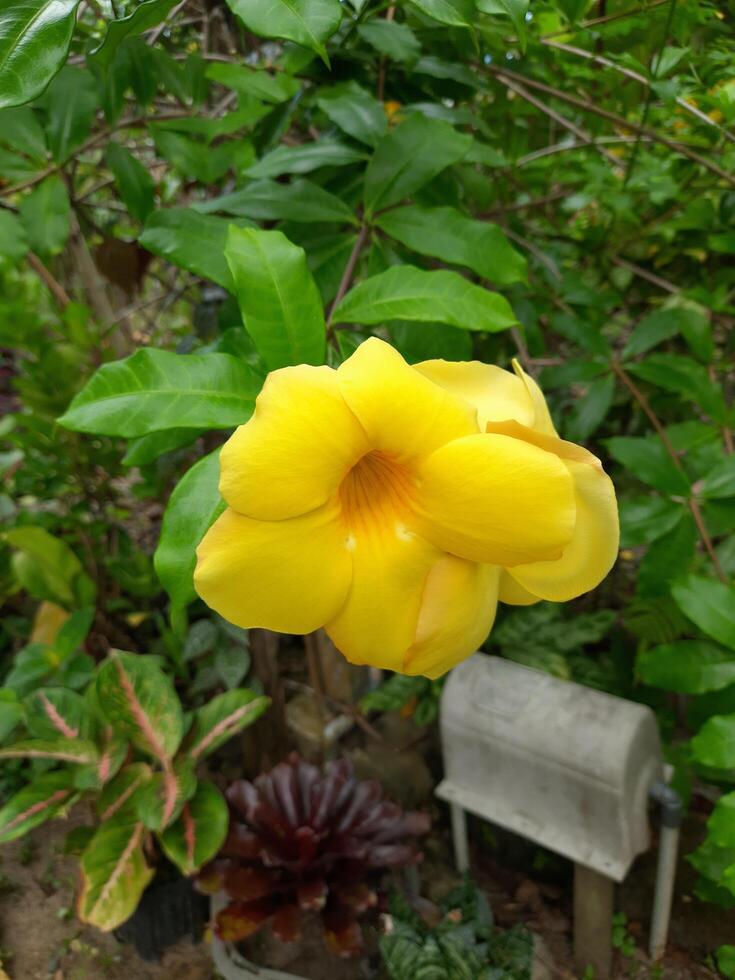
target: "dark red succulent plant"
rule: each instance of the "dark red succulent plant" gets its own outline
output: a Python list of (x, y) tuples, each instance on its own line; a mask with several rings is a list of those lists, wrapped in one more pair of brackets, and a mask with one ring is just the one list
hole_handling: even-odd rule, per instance
[(357, 919), (377, 903), (376, 880), (382, 870), (408, 866), (422, 859), (414, 838), (430, 829), (428, 816), (418, 812), (404, 813), (397, 804), (384, 799), (379, 783), (356, 779), (351, 761), (342, 759), (329, 763), (323, 771), (294, 754), (252, 782), (243, 780), (233, 783), (226, 792), (231, 814), (229, 835), (217, 858), (198, 877), (199, 888), (211, 894), (222, 889), (231, 901), (217, 916), (215, 927), (220, 938), (240, 942), (268, 924), (276, 937), (289, 943), (299, 937), (303, 912), (317, 912), (321, 917), (327, 946), (339, 956), (357, 955), (362, 946), (362, 931)]

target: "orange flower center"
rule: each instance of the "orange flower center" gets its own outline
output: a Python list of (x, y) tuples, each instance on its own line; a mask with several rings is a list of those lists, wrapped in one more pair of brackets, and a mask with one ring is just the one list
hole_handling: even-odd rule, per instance
[(374, 450), (361, 457), (343, 479), (339, 492), (343, 518), (353, 535), (358, 536), (381, 530), (393, 532), (401, 530), (406, 519), (410, 515), (413, 486), (412, 476), (406, 467), (398, 463), (390, 456), (378, 450)]

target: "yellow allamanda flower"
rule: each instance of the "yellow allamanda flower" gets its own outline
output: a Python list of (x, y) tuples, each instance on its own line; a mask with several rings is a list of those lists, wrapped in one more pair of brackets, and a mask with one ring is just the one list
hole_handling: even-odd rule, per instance
[(322, 626), (349, 661), (435, 678), (476, 650), (493, 625), (498, 600), (523, 606), (544, 599), (564, 602), (593, 588), (607, 575), (618, 552), (618, 517), (614, 490), (598, 459), (580, 446), (558, 439), (540, 387), (515, 364), (515, 374), (485, 363), (432, 360), (410, 367), (390, 345), (371, 337), (337, 369), (301, 365), (275, 371), (266, 379), (251, 420), (239, 427), (222, 449), (220, 490), (228, 506), (200, 543), (195, 578), (196, 590), (211, 607), (236, 625), (305, 634)]

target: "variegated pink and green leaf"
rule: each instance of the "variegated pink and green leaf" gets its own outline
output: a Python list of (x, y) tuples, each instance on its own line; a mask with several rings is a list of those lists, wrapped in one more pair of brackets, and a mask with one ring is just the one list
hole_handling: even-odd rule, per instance
[(185, 804), (178, 819), (161, 834), (160, 841), (166, 855), (185, 875), (191, 875), (213, 858), (222, 845), (227, 833), (229, 818), (227, 805), (222, 795), (212, 783), (205, 781), (199, 783), (195, 795)]
[(147, 830), (129, 811), (124, 809), (101, 825), (92, 838), (81, 857), (82, 887), (78, 902), (78, 912), (80, 919), (104, 931), (111, 931), (128, 919), (135, 910), (145, 889), (153, 876), (154, 870), (147, 865), (144, 849)]
[(60, 736), (67, 738), (89, 737), (90, 713), (81, 695), (65, 688), (41, 688), (28, 695), (25, 700), (27, 710), (26, 725), (31, 735), (40, 738), (54, 738)]
[(186, 741), (185, 751), (190, 758), (197, 761), (212, 753), (221, 745), (240, 731), (258, 719), (270, 705), (270, 699), (247, 689), (234, 689), (218, 696), (196, 711), (191, 729)]
[(186, 801), (192, 798), (197, 789), (197, 781), (193, 761), (184, 757), (162, 772), (155, 772), (136, 798), (136, 808), (138, 816), (148, 829), (160, 831), (166, 828), (179, 816)]
[(79, 738), (69, 738), (59, 737), (47, 739), (26, 739), (0, 749), (0, 759), (14, 758), (43, 759), (55, 760), (69, 763), (86, 765), (93, 764), (98, 758), (97, 748), (93, 743)]
[(96, 805), (97, 813), (101, 821), (106, 821), (123, 812), (137, 817), (137, 805), (138, 797), (149, 783), (153, 776), (152, 768), (143, 762), (129, 764), (105, 786), (99, 796)]
[(99, 710), (106, 721), (138, 748), (154, 758), (165, 767), (179, 748), (184, 730), (181, 706), (171, 681), (152, 659), (139, 655), (114, 651), (98, 670), (94, 686), (94, 694)]
[(74, 803), (79, 796), (70, 781), (70, 772), (64, 771), (46, 773), (37, 777), (17, 793), (0, 810), (0, 843), (8, 842), (19, 837), (47, 820), (60, 814)]

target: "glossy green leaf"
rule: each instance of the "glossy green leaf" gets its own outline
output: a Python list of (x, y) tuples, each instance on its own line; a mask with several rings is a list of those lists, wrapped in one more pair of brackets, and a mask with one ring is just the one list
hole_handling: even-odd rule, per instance
[(660, 537), (650, 545), (638, 569), (637, 595), (642, 598), (651, 598), (668, 595), (672, 582), (693, 564), (699, 535), (691, 514), (687, 511), (670, 533)]
[(691, 746), (693, 758), (698, 762), (706, 766), (719, 769), (735, 769), (735, 714), (716, 716), (708, 720), (697, 735), (692, 739)]
[(321, 298), (307, 265), (305, 251), (289, 241), (281, 232), (234, 228), (230, 230), (225, 253), (235, 284), (235, 289), (244, 323), (257, 348), (270, 370), (302, 363), (318, 365), (323, 363), (325, 347), (325, 325)]
[(703, 640), (682, 640), (674, 643), (661, 645), (638, 654), (637, 673), (645, 684), (682, 694), (699, 694), (722, 689), (735, 682), (735, 655), (723, 648)]
[(287, 174), (304, 174), (323, 167), (340, 167), (366, 160), (364, 152), (333, 139), (323, 138), (317, 141), (294, 146), (282, 145), (273, 150), (247, 169), (246, 174), (249, 178), (272, 178)]
[(98, 89), (94, 79), (89, 71), (76, 67), (66, 67), (62, 69), (54, 79), (41, 100), (48, 119), (46, 130), (49, 148), (57, 163), (65, 163), (89, 136), (98, 106)]
[(475, 220), (450, 207), (422, 207), (415, 204), (387, 211), (376, 219), (376, 223), (382, 230), (414, 251), (439, 258), (448, 263), (465, 266), (498, 286), (518, 281), (525, 281), (527, 277), (527, 260), (511, 246), (502, 230), (495, 224)]
[(414, 114), (379, 142), (366, 170), (364, 198), (367, 211), (371, 213), (397, 203), (409, 196), (449, 166), (459, 161), (469, 150), (473, 141), (469, 135), (461, 134), (446, 122)]
[(410, 0), (413, 6), (436, 21), (452, 26), (472, 27), (475, 16), (475, 5), (473, 0)]
[(103, 365), (74, 398), (59, 423), (70, 430), (132, 438), (167, 429), (229, 428), (247, 421), (252, 413), (255, 397), (261, 386), (261, 378), (244, 363), (228, 354), (181, 355), (153, 348), (143, 348), (127, 358)]
[(517, 319), (504, 297), (469, 282), (457, 273), (443, 270), (426, 271), (410, 266), (395, 266), (378, 275), (371, 277), (353, 288), (334, 311), (333, 323), (378, 324), (393, 320), (441, 322), (467, 330), (493, 332), (505, 329), (517, 323)]
[(661, 497), (630, 497), (620, 501), (621, 547), (628, 548), (650, 543), (671, 530), (681, 519), (684, 512), (684, 505)]
[(272, 74), (265, 70), (252, 68), (244, 65), (216, 62), (207, 67), (207, 77), (211, 80), (230, 88), (245, 96), (276, 104), (289, 100), (300, 90), (298, 80), (284, 73)]
[(421, 52), (421, 45), (415, 34), (406, 24), (381, 18), (376, 18), (358, 26), (357, 34), (379, 53), (395, 61), (411, 64), (417, 60)]
[(7, 0), (0, 11), (0, 107), (21, 105), (38, 97), (65, 61), (74, 29), (79, 0)]
[(564, 433), (566, 438), (574, 442), (584, 442), (597, 430), (604, 421), (611, 408), (615, 392), (615, 380), (613, 374), (607, 374), (594, 380), (582, 390), (581, 395), (575, 402), (564, 424)]
[(342, 8), (339, 0), (226, 0), (230, 9), (241, 18), (247, 27), (256, 34), (263, 37), (273, 37), (293, 41), (314, 51), (328, 64), (328, 60), (324, 42), (338, 29), (342, 16)]
[[(390, 325), (390, 334), (394, 345), (408, 362), (412, 364), (436, 358), (458, 361), (470, 361), (473, 356), (473, 340), (471, 334), (464, 330), (453, 328), (441, 323), (401, 321), (392, 321)], [(340, 331), (341, 337), (346, 331)]]
[(47, 820), (54, 817), (71, 806), (77, 795), (70, 781), (70, 774), (65, 771), (47, 773), (37, 776), (10, 799), (0, 810), (0, 844), (16, 839)]
[(102, 67), (105, 71), (109, 70), (117, 49), (126, 38), (140, 34), (159, 24), (176, 4), (177, 0), (141, 0), (131, 13), (120, 19), (110, 21), (103, 39), (100, 45), (92, 51), (90, 56), (94, 62)]
[(143, 223), (155, 208), (155, 185), (149, 171), (122, 145), (112, 140), (106, 145), (105, 160), (113, 175), (121, 198), (131, 214)]
[(735, 456), (731, 455), (726, 457), (719, 463), (706, 475), (698, 486), (698, 492), (700, 496), (711, 499), (725, 498), (735, 496)]
[(653, 436), (648, 438), (628, 437), (614, 437), (604, 441), (609, 453), (636, 478), (665, 493), (683, 496), (689, 495), (690, 486), (687, 477), (674, 463), (660, 440)]
[(247, 689), (234, 689), (219, 695), (195, 711), (192, 727), (187, 737), (185, 748), (187, 755), (195, 761), (205, 758), (236, 734), (259, 718), (270, 705), (270, 699)]
[(251, 224), (247, 219), (237, 218), (228, 219), (199, 213), (190, 208), (172, 208), (158, 211), (151, 214), (139, 239), (139, 245), (177, 266), (218, 284), (232, 292), (233, 286), (232, 279), (223, 253), (230, 224), (245, 228)]
[(94, 684), (94, 693), (101, 712), (115, 728), (139, 748), (166, 766), (179, 747), (183, 733), (183, 717), (180, 703), (170, 679), (157, 664), (145, 656), (116, 651), (99, 668)]
[(196, 549), (204, 534), (225, 507), (219, 492), (219, 449), (196, 462), (178, 482), (168, 502), (163, 518), (159, 543), (154, 556), (154, 566), (159, 579), (175, 606), (183, 607), (197, 598), (193, 583), (193, 574), (196, 562)]
[(212, 783), (204, 781), (200, 783), (194, 796), (184, 805), (181, 815), (176, 822), (164, 831), (160, 839), (165, 854), (179, 869), (185, 875), (191, 875), (215, 856), (224, 842), (228, 830), (229, 818), (228, 808), (223, 796)]
[(71, 208), (66, 188), (61, 178), (55, 174), (48, 177), (31, 192), (22, 198), (19, 204), (19, 212), (31, 249), (43, 256), (55, 255), (62, 251), (70, 234)]
[(81, 857), (82, 886), (77, 908), (80, 919), (107, 933), (128, 919), (136, 908), (145, 889), (153, 877), (154, 869), (148, 867), (144, 853), (145, 827), (122, 810), (117, 816), (103, 823), (90, 841)]
[(131, 440), (126, 453), (122, 460), (123, 466), (142, 466), (152, 463), (162, 455), (190, 445), (202, 434), (199, 430), (187, 428), (174, 428), (155, 432)]
[(48, 150), (45, 132), (41, 124), (38, 111), (28, 106), (4, 109), (0, 111), (0, 143), (34, 161), (41, 163), (46, 159)]
[(317, 223), (321, 222), (354, 223), (356, 219), (351, 209), (341, 199), (306, 179), (300, 179), (287, 184), (271, 180), (254, 181), (241, 189), (197, 205), (197, 211), (205, 213), (216, 211), (265, 221), (274, 220), (286, 220), (298, 223)]
[(715, 579), (697, 575), (690, 575), (672, 588), (672, 595), (682, 612), (698, 626), (704, 633), (735, 651), (735, 585), (725, 584)]
[(385, 134), (387, 127), (387, 118), (384, 108), (375, 97), (354, 80), (325, 88), (320, 89), (317, 95), (317, 104), (332, 122), (350, 136), (370, 146), (375, 146)]

